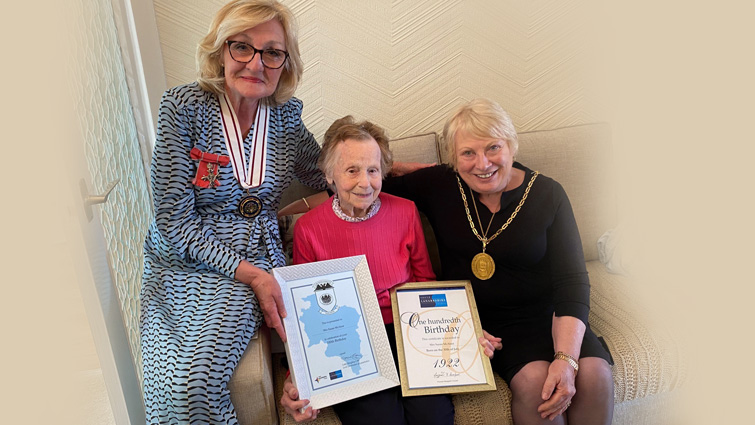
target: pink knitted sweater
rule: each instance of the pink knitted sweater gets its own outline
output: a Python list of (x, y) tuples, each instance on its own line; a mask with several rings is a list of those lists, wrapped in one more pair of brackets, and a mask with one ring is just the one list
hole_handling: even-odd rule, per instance
[(425, 241), (418, 212), (413, 202), (408, 200), (380, 192), (381, 206), (377, 214), (366, 221), (355, 223), (347, 222), (337, 217), (332, 209), (332, 198), (307, 213), (297, 220), (294, 231), (293, 264), (299, 264), (365, 254), (370, 271), (384, 322), (388, 324), (393, 322), (389, 289), (400, 283), (416, 281), (429, 281), (435, 279)]

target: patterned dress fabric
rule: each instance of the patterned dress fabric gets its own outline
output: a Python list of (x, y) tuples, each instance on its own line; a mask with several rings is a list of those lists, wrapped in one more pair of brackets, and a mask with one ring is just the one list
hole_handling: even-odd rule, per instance
[[(218, 187), (200, 188), (192, 184), (199, 162), (189, 157), (192, 147), (209, 154), (227, 155), (217, 95), (202, 90), (194, 83), (167, 90), (161, 101), (157, 140), (151, 164), (151, 182), (154, 200), (154, 219), (149, 228), (144, 247), (145, 260), (141, 301), (140, 326), (144, 373), (144, 395), (148, 423), (211, 423), (238, 424), (227, 385), (242, 354), (263, 319), (251, 287), (233, 279), (235, 270), (243, 259), (264, 270), (285, 265), (276, 216), (282, 192), (295, 177), (307, 185), (317, 189), (325, 188), (324, 178), (315, 165), (320, 147), (301, 121), (302, 103), (297, 98), (272, 109), (268, 133), (267, 168), (263, 183), (257, 188), (244, 190), (234, 176), (232, 165), (219, 166)], [(247, 195), (257, 196), (262, 202), (262, 212), (254, 218), (244, 218), (237, 213), (238, 203)], [(252, 130), (244, 143), (248, 159)]]

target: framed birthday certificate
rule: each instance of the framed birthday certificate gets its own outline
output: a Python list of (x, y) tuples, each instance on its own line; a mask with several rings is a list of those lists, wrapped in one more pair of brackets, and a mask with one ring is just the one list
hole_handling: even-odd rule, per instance
[(278, 268), (273, 269), (273, 274), (280, 285), (287, 316), (283, 321), (287, 337), (285, 347), (292, 379), (298, 390), (301, 399), (309, 399), (311, 407), (318, 409), (395, 386), (400, 384), (365, 255), (357, 256)]
[(477, 338), (483, 335), (470, 281), (444, 281), (439, 282), (416, 282), (404, 284), (391, 289), (391, 296), (401, 380), (402, 394), (407, 396), (496, 390), (491, 364)]

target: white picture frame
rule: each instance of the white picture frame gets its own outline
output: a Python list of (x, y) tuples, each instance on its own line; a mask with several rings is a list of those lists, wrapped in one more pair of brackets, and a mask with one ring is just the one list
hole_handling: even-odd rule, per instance
[(273, 269), (272, 273), (280, 285), (287, 317), (283, 319), (287, 340), (285, 347), (292, 380), (299, 392), (300, 399), (309, 399), (312, 408), (318, 409), (400, 385), (398, 374), (387, 336), (368, 265), (365, 255), (356, 256), (277, 268)]

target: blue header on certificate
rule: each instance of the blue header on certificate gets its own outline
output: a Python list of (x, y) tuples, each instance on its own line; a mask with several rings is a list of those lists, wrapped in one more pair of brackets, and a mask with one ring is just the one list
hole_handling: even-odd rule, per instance
[(445, 294), (423, 294), (419, 295), (420, 307), (423, 308), (444, 307), (448, 306)]

